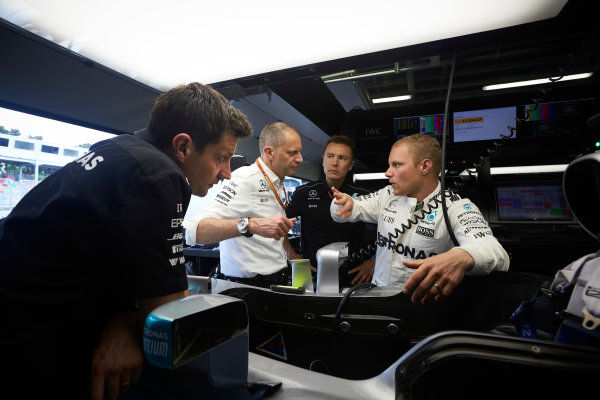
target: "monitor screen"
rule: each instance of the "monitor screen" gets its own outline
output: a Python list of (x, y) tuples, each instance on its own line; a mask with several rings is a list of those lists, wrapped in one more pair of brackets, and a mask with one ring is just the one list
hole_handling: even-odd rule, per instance
[[(517, 106), (454, 112), (453, 115), (453, 126), (454, 142), (464, 142), (501, 139), (501, 135), (508, 136), (512, 133), (508, 127), (516, 128)], [(515, 138), (514, 134), (511, 138)]]
[(585, 125), (587, 118), (597, 112), (594, 99), (580, 99), (574, 100), (528, 104), (523, 105), (523, 117), (518, 132), (519, 138), (561, 135), (572, 135), (580, 133), (584, 133), (587, 129)]
[(496, 187), (496, 193), (497, 217), (498, 221), (572, 221), (572, 216), (566, 202), (561, 185), (531, 185), (513, 186), (505, 185)]
[(420, 133), (432, 135), (441, 141), (442, 137), (444, 117), (443, 114), (436, 114), (434, 115), (428, 115), (394, 118), (394, 128), (395, 136), (397, 140), (407, 136)]

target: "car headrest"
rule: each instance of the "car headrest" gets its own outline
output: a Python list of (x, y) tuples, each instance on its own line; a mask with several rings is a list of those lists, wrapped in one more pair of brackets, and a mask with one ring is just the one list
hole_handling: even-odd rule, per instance
[(572, 161), (567, 167), (563, 176), (563, 189), (569, 208), (580, 224), (586, 231), (596, 239), (600, 241), (600, 213), (597, 212), (600, 208), (600, 152), (595, 152), (590, 154), (580, 157)]

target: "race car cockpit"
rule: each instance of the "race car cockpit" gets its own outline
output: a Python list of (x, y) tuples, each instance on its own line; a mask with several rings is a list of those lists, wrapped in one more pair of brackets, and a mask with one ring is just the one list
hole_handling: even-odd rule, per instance
[[(494, 272), (487, 276), (466, 277), (447, 301), (432, 305), (413, 304), (407, 295), (364, 284), (342, 293), (318, 289), (325, 279), (312, 290), (301, 293), (287, 293), (206, 277), (188, 277), (194, 296), (219, 298), (214, 303), (221, 311), (188, 307), (189, 316), (181, 316), (182, 308), (169, 305), (178, 318), (171, 318), (160, 309), (148, 317), (146, 336), (156, 341), (160, 334), (153, 333), (153, 327), (185, 318), (186, 329), (167, 329), (162, 337), (177, 337), (177, 350), (172, 350), (174, 343), (167, 340), (163, 354), (191, 361), (170, 372), (166, 380), (162, 374), (154, 375), (153, 390), (168, 382), (168, 398), (200, 398), (209, 393), (212, 398), (335, 399), (377, 399), (488, 398), (536, 396), (567, 398), (593, 393), (596, 380), (600, 375), (600, 317), (598, 280), (600, 268), (597, 255), (592, 254), (558, 272), (555, 277), (517, 272)], [(564, 173), (564, 189), (570, 208), (586, 231), (599, 238), (600, 218), (591, 211), (600, 207), (600, 153), (593, 153), (573, 160)], [(328, 248), (327, 263), (332, 268), (338, 267), (331, 257), (344, 257), (343, 245)], [(163, 361), (154, 365), (172, 368)], [(584, 182), (589, 190), (581, 191)], [(210, 303), (202, 299), (203, 308)]]

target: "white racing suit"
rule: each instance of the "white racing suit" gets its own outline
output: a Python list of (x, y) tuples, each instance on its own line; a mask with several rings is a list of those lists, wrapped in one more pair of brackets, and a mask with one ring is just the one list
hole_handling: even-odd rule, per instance
[[(331, 212), (332, 218), (339, 222), (353, 222), (359, 220), (377, 224), (377, 244), (375, 271), (372, 282), (378, 286), (388, 286), (401, 290), (414, 270), (406, 267), (402, 264), (403, 260), (417, 260), (443, 253), (454, 247), (444, 220), (441, 203), (440, 186), (439, 182), (436, 190), (425, 199), (423, 208), (415, 212), (417, 203), (415, 198), (394, 195), (392, 187), (388, 186), (372, 194), (360, 196), (354, 199), (354, 205), (351, 216), (343, 221), (334, 213), (340, 207), (332, 203)], [(477, 206), (468, 199), (462, 199), (457, 195), (446, 198), (449, 219), (460, 248), (469, 253), (475, 261), (474, 267), (466, 273), (470, 275), (483, 275), (495, 270), (507, 271), (509, 267), (509, 258), (507, 253), (495, 237)]]

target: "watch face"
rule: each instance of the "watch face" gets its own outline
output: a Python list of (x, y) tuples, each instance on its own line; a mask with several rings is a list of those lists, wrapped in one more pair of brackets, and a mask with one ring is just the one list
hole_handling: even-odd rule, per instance
[(252, 237), (253, 236), (249, 231), (249, 218), (243, 218), (239, 220), (237, 224), (238, 232), (244, 236), (248, 237)]
[(248, 224), (248, 220), (244, 218), (245, 219), (240, 219), (237, 224), (238, 230), (241, 233), (245, 233), (247, 230)]

